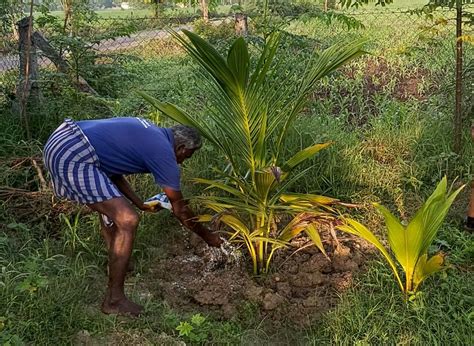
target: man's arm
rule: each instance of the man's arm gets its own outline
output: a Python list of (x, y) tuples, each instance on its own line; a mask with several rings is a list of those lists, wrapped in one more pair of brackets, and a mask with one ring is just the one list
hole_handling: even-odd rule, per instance
[(151, 209), (146, 205), (144, 204), (141, 198), (137, 195), (128, 182), (124, 176), (120, 175), (110, 176), (110, 178), (112, 181), (118, 188), (123, 195), (132, 202), (135, 206), (141, 210), (146, 210)]
[(200, 236), (207, 244), (211, 246), (218, 247), (223, 243), (219, 236), (215, 233), (213, 233), (201, 224), (201, 223), (194, 221), (195, 216), (181, 192), (182, 191), (176, 191), (170, 188), (165, 188), (163, 189), (166, 194), (172, 205), (174, 215), (175, 215), (186, 228), (194, 232)]

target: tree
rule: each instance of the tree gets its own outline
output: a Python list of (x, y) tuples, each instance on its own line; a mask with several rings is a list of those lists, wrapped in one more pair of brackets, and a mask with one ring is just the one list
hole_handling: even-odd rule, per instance
[(200, 2), (200, 7), (202, 14), (202, 15), (204, 22), (208, 22), (209, 20), (209, 5), (208, 1), (210, 0), (199, 0)]
[(19, 39), (18, 29), (16, 24), (24, 15), (24, 6), (23, 0), (2, 0), (0, 3), (0, 21), (1, 19), (0, 29), (5, 32), (12, 32), (15, 40)]
[(453, 144), (453, 151), (460, 155), (462, 148), (463, 109), (462, 105), (463, 73), (463, 42), (467, 40), (472, 40), (472, 37), (463, 34), (463, 23), (473, 26), (474, 24), (474, 14), (463, 11), (466, 4), (473, 4), (474, 0), (431, 0), (422, 8), (421, 12), (430, 15), (438, 8), (442, 7), (456, 10), (456, 46), (455, 93), (455, 109), (453, 119), (453, 133), (454, 137)]

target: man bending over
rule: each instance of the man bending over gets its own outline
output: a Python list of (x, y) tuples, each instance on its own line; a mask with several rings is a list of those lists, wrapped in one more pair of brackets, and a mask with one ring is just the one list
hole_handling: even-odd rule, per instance
[(178, 165), (192, 156), (195, 151), (201, 147), (201, 138), (196, 129), (181, 125), (170, 128), (160, 128), (141, 118), (128, 117), (98, 120), (76, 121), (68, 119), (49, 137), (44, 149), (44, 161), (52, 179), (55, 195), (85, 204), (93, 210), (107, 217), (111, 222), (107, 225), (101, 219), (101, 231), (108, 250), (109, 279), (106, 295), (102, 305), (102, 312), (109, 314), (126, 314), (139, 315), (144, 308), (129, 300), (124, 293), (124, 282), (128, 265), (139, 220), (139, 216), (132, 205), (143, 211), (153, 211), (157, 209), (142, 202), (123, 175), (142, 173), (152, 173), (156, 182), (163, 190), (171, 202), (173, 213), (185, 227), (199, 235), (210, 246), (220, 246), (221, 240), (217, 235), (193, 220), (194, 215), (180, 191), (180, 170)]

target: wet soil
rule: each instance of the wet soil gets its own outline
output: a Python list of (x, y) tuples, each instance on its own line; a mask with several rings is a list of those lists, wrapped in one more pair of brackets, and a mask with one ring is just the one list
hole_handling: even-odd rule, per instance
[[(327, 234), (322, 234), (328, 254), (329, 260), (313, 246), (307, 246), (308, 240), (302, 237), (294, 241), (294, 248), (282, 251), (275, 257), (271, 273), (258, 278), (251, 275), (250, 263), (243, 261), (227, 263), (225, 258), (216, 259), (215, 253), (196, 236), (183, 231), (174, 242), (166, 247), (167, 254), (152, 264), (145, 280), (148, 284), (147, 290), (157, 299), (161, 299), (174, 309), (183, 312), (195, 313), (200, 312), (221, 319), (231, 319), (240, 315), (244, 306), (252, 305), (259, 317), (274, 325), (285, 325), (306, 326), (336, 304), (338, 294), (351, 286), (353, 277), (361, 268), (366, 258), (372, 254), (373, 249), (365, 241), (344, 235), (339, 240), (339, 247), (334, 243)], [(240, 249), (244, 252), (242, 258), (248, 258), (245, 249)]]

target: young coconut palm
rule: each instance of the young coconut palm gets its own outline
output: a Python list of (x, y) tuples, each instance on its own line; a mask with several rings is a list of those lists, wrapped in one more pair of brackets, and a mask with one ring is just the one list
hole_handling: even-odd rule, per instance
[(379, 204), (374, 205), (384, 217), (388, 233), (388, 239), (391, 250), (404, 272), (405, 283), (404, 285), (394, 260), (387, 250), (372, 232), (355, 220), (349, 218), (344, 220), (346, 224), (336, 227), (342, 231), (358, 235), (373, 244), (385, 257), (393, 271), (399, 285), (405, 296), (416, 293), (419, 286), (427, 277), (439, 271), (443, 268), (444, 257), (440, 252), (428, 259), (428, 248), (436, 236), (438, 230), (447, 214), (452, 203), (464, 186), (451, 193), (447, 192), (447, 180), (445, 176), (432, 194), (418, 211), (406, 227), (387, 209)]
[[(255, 274), (268, 271), (271, 259), (276, 250), (289, 244), (290, 240), (304, 231), (324, 254), (324, 250), (317, 228), (322, 223), (328, 223), (335, 218), (331, 205), (337, 204), (338, 200), (318, 195), (285, 193), (288, 186), (308, 172), (309, 168), (295, 175), (289, 175), (295, 167), (313, 156), (331, 143), (315, 144), (302, 150), (287, 160), (282, 157), (285, 139), (289, 128), (306, 103), (308, 95), (319, 80), (350, 60), (363, 54), (363, 41), (335, 45), (318, 54), (307, 64), (307, 69), (299, 84), (272, 83), (267, 78), (280, 41), (280, 33), (274, 33), (268, 39), (252, 73), (248, 48), (244, 38), (237, 39), (230, 48), (227, 58), (223, 57), (207, 42), (194, 33), (183, 30), (185, 37), (172, 33), (184, 48), (205, 71), (205, 79), (211, 88), (213, 105), (207, 116), (192, 115), (172, 104), (159, 101), (142, 92), (142, 96), (161, 112), (180, 123), (194, 127), (222, 153), (228, 162), (228, 169), (219, 172), (223, 180), (218, 181), (201, 179), (196, 180), (222, 192), (218, 195), (202, 197), (204, 204), (214, 211), (215, 215), (200, 215), (200, 221), (222, 223), (232, 230), (230, 239), (245, 243), (251, 256)], [(283, 213), (291, 220), (283, 227), (279, 227), (278, 222)]]

